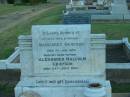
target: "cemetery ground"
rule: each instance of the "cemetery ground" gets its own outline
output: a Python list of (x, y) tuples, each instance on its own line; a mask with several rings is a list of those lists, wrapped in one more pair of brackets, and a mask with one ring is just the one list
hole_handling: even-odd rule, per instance
[[(42, 13), (47, 10), (50, 9), (55, 6), (55, 5), (51, 3), (46, 3), (48, 4), (40, 4), (31, 6), (31, 5), (26, 6), (26, 7), (22, 5), (19, 5), (19, 8), (18, 5), (10, 6), (12, 5), (5, 5), (6, 8), (3, 8), (3, 6), (0, 6), (4, 11), (5, 12), (7, 11), (8, 13), (3, 13), (2, 9), (1, 11), (0, 20), (0, 33), (5, 31), (6, 30), (15, 26), (21, 23), (22, 22), (26, 21), (31, 18), (33, 18), (40, 14), (41, 13)], [(13, 9), (16, 8), (16, 10)], [(23, 6), (23, 10), (22, 8)]]
[[(8, 57), (14, 50), (14, 48), (18, 46), (18, 39), (17, 39), (19, 35), (29, 35), (31, 32), (31, 26), (37, 24), (58, 24), (62, 22), (61, 18), (62, 16), (62, 10), (64, 10), (64, 6), (62, 5), (57, 5), (57, 6), (51, 9), (49, 9), (43, 13), (40, 14), (34, 18), (31, 18), (26, 21), (22, 22), (15, 26), (6, 30), (5, 31), (0, 33), (0, 59), (4, 59)], [(98, 23), (93, 22), (92, 25), (92, 32), (97, 34), (98, 33), (105, 33), (107, 37), (107, 39), (122, 39), (122, 37), (128, 37), (130, 40), (130, 23), (123, 22), (115, 23), (116, 22), (110, 23)], [(4, 82), (0, 82), (0, 94), (6, 94), (6, 97), (14, 97), (9, 95), (12, 95), (15, 85), (15, 84), (7, 82), (3, 83)], [(126, 92), (130, 92), (130, 84), (125, 84), (121, 83), (121, 84), (112, 83), (113, 92), (119, 92), (123, 93)], [(0, 9), (0, 14), (4, 14), (3, 15), (10, 13), (15, 12), (19, 10), (23, 10), (27, 9), (25, 8), (30, 6), (28, 6), (22, 6), (15, 10), (17, 8), (12, 8), (12, 10), (6, 9), (7, 8)], [(2, 10), (8, 10), (8, 12), (4, 11)], [(15, 7), (17, 7), (16, 5)]]
[(2, 15), (6, 15), (14, 12), (23, 11), (32, 7), (33, 6), (28, 6), (20, 5), (22, 6), (9, 4), (5, 5), (2, 5), (1, 3), (0, 8), (0, 17)]

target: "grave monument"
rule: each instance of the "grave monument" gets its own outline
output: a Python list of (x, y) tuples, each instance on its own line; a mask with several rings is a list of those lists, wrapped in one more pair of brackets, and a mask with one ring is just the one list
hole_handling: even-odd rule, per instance
[(69, 11), (77, 11), (82, 10), (86, 11), (91, 10), (96, 10), (94, 11), (99, 10), (103, 10), (110, 9), (112, 2), (112, 0), (70, 0), (69, 4), (66, 5), (66, 10)]
[(94, 20), (129, 20), (130, 18), (130, 13), (128, 9), (128, 5), (126, 0), (70, 0), (70, 4), (69, 2), (66, 6), (65, 12), (64, 10), (64, 15), (72, 16), (71, 15), (72, 13), (76, 13), (81, 14), (79, 13), (84, 14), (82, 13), (86, 14), (90, 14), (91, 15), (91, 19)]
[(15, 97), (111, 97), (111, 87), (110, 82), (106, 80), (106, 74), (105, 69), (106, 71), (105, 56), (105, 35), (103, 34), (91, 34), (91, 25), (89, 24), (77, 24), (73, 25), (40, 25), (32, 26), (32, 35), (24, 36), (23, 35), (19, 37), (20, 57), (20, 61), (22, 66), (21, 71), (21, 79), (20, 81), (15, 88)]

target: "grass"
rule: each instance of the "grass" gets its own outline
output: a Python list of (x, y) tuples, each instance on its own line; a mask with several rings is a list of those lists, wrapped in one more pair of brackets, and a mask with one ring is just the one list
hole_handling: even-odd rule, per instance
[(28, 20), (28, 21), (16, 26), (15, 27), (8, 30), (9, 31), (4, 32), (1, 34), (0, 35), (0, 59), (4, 59), (8, 57), (13, 51), (16, 46), (17, 46), (18, 40), (19, 39), (17, 39), (19, 35), (27, 35), (31, 33), (31, 27), (32, 25), (41, 24), (54, 24), (59, 23), (61, 19), (61, 15), (62, 11), (64, 8), (64, 6), (58, 6), (54, 8), (53, 8), (37, 17), (36, 17), (33, 19)]
[(102, 23), (98, 24), (100, 23), (94, 23), (96, 24), (92, 24), (92, 32), (97, 34), (101, 33), (105, 33), (107, 37), (107, 39), (122, 39), (122, 37), (128, 37), (130, 40), (130, 23)]
[(14, 12), (25, 10), (31, 7), (32, 6), (26, 6), (22, 5), (18, 6), (20, 5), (7, 4), (0, 4), (0, 15), (8, 14)]
[(110, 84), (112, 85), (112, 92), (115, 93), (130, 93), (130, 83), (125, 84), (123, 83), (118, 84), (114, 83)]
[(11, 97), (9, 96), (13, 97), (10, 95), (14, 95), (14, 87), (16, 86), (12, 85), (9, 85), (8, 83), (6, 84), (0, 84), (0, 95), (4, 95), (2, 97), (6, 96), (4, 97)]

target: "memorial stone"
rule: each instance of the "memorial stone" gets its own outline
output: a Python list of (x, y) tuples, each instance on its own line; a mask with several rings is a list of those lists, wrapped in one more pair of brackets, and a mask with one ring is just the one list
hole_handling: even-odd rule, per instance
[(87, 25), (65, 25), (67, 26), (62, 25), (58, 26), (54, 25), (49, 25), (51, 26), (34, 26), (32, 30), (33, 53), (34, 67), (35, 68), (34, 71), (36, 73), (42, 73), (47, 74), (45, 73), (52, 74), (59, 74), (60, 71), (60, 74), (78, 74), (82, 73), (87, 72), (87, 65), (86, 65), (88, 62), (89, 52), (88, 54), (90, 47), (90, 25), (86, 26)]
[(98, 95), (100, 95), (100, 97), (111, 97), (111, 87), (109, 81), (106, 81), (105, 65), (105, 35), (101, 34), (95, 35), (97, 34), (91, 34), (91, 25), (89, 24), (76, 24), (74, 25), (38, 25), (32, 26), (32, 36), (20, 36), (19, 38), (20, 56), (20, 61), (22, 66), (21, 71), (21, 79), (20, 81), (17, 85), (15, 89), (15, 97), (30, 97), (29, 95), (31, 95), (31, 97), (90, 97), (93, 93), (99, 97)]

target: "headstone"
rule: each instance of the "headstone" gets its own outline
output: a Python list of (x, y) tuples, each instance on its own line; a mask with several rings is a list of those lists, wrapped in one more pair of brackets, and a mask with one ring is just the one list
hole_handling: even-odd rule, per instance
[[(101, 17), (98, 15), (102, 15), (106, 17), (105, 15), (111, 15), (111, 11), (112, 11), (114, 7), (115, 9), (115, 5), (112, 5), (112, 0), (83, 0), (84, 1), (84, 5), (75, 3), (73, 2), (78, 2), (83, 1), (81, 0), (77, 0), (72, 2), (74, 3), (72, 4), (70, 4), (70, 3), (66, 5), (66, 9), (65, 12), (64, 10), (65, 14), (73, 13), (77, 14), (76, 13), (80, 14), (83, 13), (90, 14), (93, 18), (93, 16), (96, 17), (96, 16), (99, 17), (97, 16)], [(125, 5), (126, 6), (124, 3), (123, 6)]]
[(97, 0), (97, 4), (102, 5), (103, 5), (103, 4), (105, 0)]
[[(15, 89), (15, 97), (28, 97), (28, 95), (39, 97), (88, 97), (85, 95), (89, 94), (92, 97), (91, 95), (94, 90), (94, 92), (98, 96), (102, 91), (104, 97), (111, 97), (111, 89), (109, 81), (106, 81), (105, 76), (106, 76), (105, 69), (105, 35), (99, 34), (100, 35), (95, 35), (91, 34), (91, 25), (89, 24), (82, 24), (78, 25), (74, 24), (76, 25), (37, 25), (32, 27), (32, 36), (20, 36), (19, 38), (20, 56), (20, 61), (22, 66), (21, 73), (21, 79), (19, 83), (17, 85)], [(91, 91), (90, 86), (93, 87)], [(29, 92), (32, 91), (31, 93)]]
[(33, 26), (32, 29), (33, 54), (34, 66), (35, 69), (34, 70), (35, 73), (46, 73), (50, 74), (54, 73), (58, 74), (60, 71), (60, 74), (70, 74), (70, 73), (74, 74), (78, 74), (82, 73), (87, 72), (87, 66), (86, 64), (88, 63), (89, 59), (88, 59), (90, 55), (86, 52), (89, 52), (90, 46), (90, 25), (65, 25), (67, 26), (62, 25), (58, 26), (54, 25), (49, 25), (51, 26)]
[(70, 0), (70, 4), (74, 5), (83, 6), (85, 4), (85, 0)]
[(72, 13), (64, 14), (63, 19), (63, 24), (91, 24), (91, 15), (86, 13), (82, 13), (78, 12), (80, 13)]

